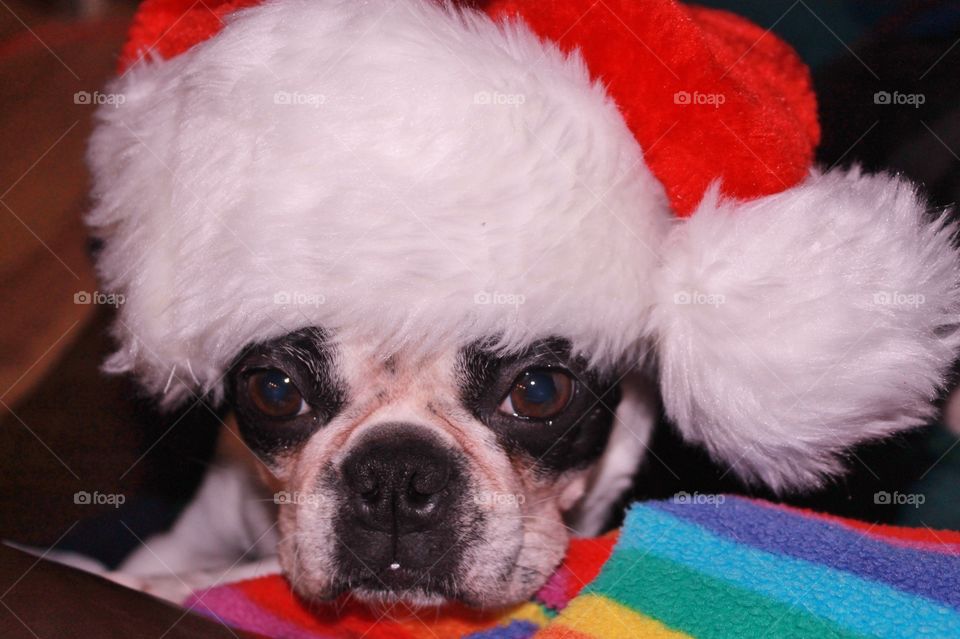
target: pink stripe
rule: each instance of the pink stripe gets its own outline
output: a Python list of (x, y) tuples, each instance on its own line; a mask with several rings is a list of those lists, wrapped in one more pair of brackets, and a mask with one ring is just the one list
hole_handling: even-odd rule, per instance
[(567, 586), (572, 576), (569, 570), (565, 566), (561, 566), (548, 580), (541, 588), (536, 595), (536, 598), (546, 606), (555, 610), (562, 610), (569, 602), (570, 598), (567, 593)]
[(335, 635), (323, 635), (309, 631), (276, 616), (249, 599), (245, 594), (231, 586), (220, 586), (193, 594), (183, 603), (184, 607), (204, 616), (217, 620), (224, 624), (235, 628), (260, 634), (270, 637), (283, 637), (287, 639), (336, 639)]

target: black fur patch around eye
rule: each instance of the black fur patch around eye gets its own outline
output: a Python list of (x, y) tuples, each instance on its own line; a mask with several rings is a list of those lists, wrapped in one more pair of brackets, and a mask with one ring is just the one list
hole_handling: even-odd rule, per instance
[(483, 409), (490, 389), (500, 376), (505, 361), (489, 350), (481, 343), (474, 343), (459, 351), (456, 371), (462, 404), (475, 416), (479, 418)]
[[(581, 359), (571, 357), (569, 342), (556, 338), (538, 342), (522, 353), (501, 358), (482, 342), (463, 348), (459, 356), (457, 370), (462, 404), (476, 417), (495, 432), (501, 444), (513, 456), (520, 456), (530, 461), (539, 472), (555, 473), (588, 465), (597, 459), (605, 448), (614, 420), (613, 412), (620, 400), (620, 389), (615, 374), (605, 374), (589, 369)], [(574, 394), (567, 408), (558, 416), (545, 420), (524, 419), (499, 412), (499, 406), (523, 371), (532, 367), (558, 368), (568, 371), (576, 380)]]
[[(317, 328), (306, 328), (268, 342), (252, 346), (232, 365), (228, 378), (229, 400), (236, 414), (240, 433), (249, 446), (262, 458), (269, 463), (281, 454), (295, 449), (301, 445), (319, 428), (328, 422), (342, 410), (347, 401), (346, 383), (337, 375), (335, 355), (323, 331)], [(310, 408), (306, 413), (287, 419), (272, 419), (256, 410), (246, 393), (246, 383), (250, 376), (258, 371), (271, 368), (280, 369), (289, 376)]]

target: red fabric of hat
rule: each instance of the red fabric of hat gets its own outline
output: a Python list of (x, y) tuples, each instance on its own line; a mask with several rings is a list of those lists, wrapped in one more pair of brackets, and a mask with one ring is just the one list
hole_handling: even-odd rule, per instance
[[(674, 213), (687, 217), (700, 201), (709, 184), (720, 179), (723, 194), (745, 200), (786, 190), (804, 178), (811, 166), (819, 135), (815, 102), (808, 71), (790, 47), (769, 32), (729, 12), (685, 5), (669, 0), (594, 2), (590, 0), (493, 0), (485, 8), (492, 17), (519, 16), (538, 34), (557, 43), (563, 50), (580, 50), (593, 76), (604, 82), (641, 146), (649, 168), (664, 185)], [(215, 34), (223, 26), (222, 18), (234, 10), (257, 4), (260, 0), (234, 0), (193, 3), (188, 0), (147, 0), (138, 12), (120, 62), (121, 70), (149, 54), (168, 59)]]

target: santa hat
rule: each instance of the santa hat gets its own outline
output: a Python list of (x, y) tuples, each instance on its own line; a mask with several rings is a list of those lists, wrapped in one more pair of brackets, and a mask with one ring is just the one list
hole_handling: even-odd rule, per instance
[(308, 326), (321, 326), (337, 339), (364, 339), (387, 353), (494, 337), (505, 351), (545, 336), (563, 336), (597, 365), (655, 363), (667, 413), (687, 438), (701, 442), (738, 472), (778, 487), (814, 481), (837, 468), (848, 446), (921, 423), (959, 345), (957, 254), (943, 217), (929, 216), (913, 188), (896, 177), (811, 169), (819, 132), (808, 71), (789, 47), (768, 32), (728, 12), (658, 1), (496, 0), (475, 11), (424, 0), (241, 0), (235, 1), (147, 0), (138, 13), (112, 90), (126, 99), (101, 108), (89, 155), (95, 186), (91, 224), (106, 241), (98, 265), (105, 285), (126, 296), (115, 327), (120, 346), (107, 368), (135, 373), (148, 389), (173, 402), (195, 389), (217, 394), (228, 365), (246, 345)]

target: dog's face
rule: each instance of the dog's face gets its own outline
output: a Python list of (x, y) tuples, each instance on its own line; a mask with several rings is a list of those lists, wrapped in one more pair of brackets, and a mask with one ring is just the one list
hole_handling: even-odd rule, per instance
[(536, 591), (563, 557), (569, 536), (562, 516), (581, 497), (589, 472), (605, 447), (619, 395), (614, 372), (589, 370), (563, 340), (549, 339), (532, 344), (522, 353), (500, 358), (482, 344), (465, 345), (426, 357), (381, 357), (357, 344), (331, 343), (320, 330), (306, 329), (249, 349), (232, 367), (229, 379), (230, 397), (243, 438), (269, 468), (275, 486), (286, 496), (279, 512), (281, 564), (300, 596), (324, 600), (349, 590), (361, 598), (395, 600), (424, 604), (454, 599), (473, 605), (499, 605), (524, 600)]

